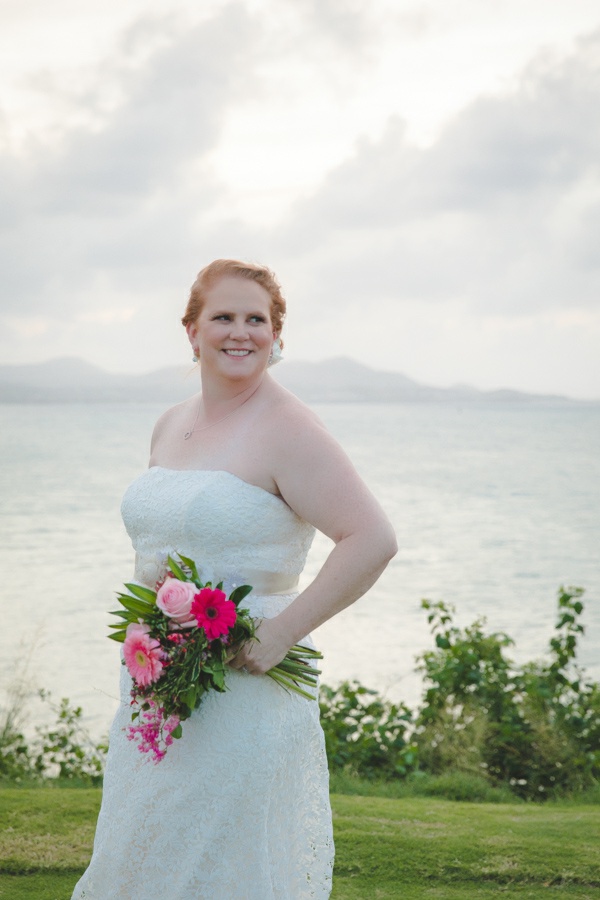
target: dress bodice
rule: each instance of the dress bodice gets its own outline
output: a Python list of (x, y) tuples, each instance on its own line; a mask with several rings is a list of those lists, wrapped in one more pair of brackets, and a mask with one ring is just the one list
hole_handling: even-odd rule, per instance
[(247, 583), (254, 585), (253, 595), (288, 593), (294, 591), (314, 535), (314, 527), (299, 517), (281, 498), (226, 471), (208, 470), (176, 470), (155, 466), (148, 469), (131, 484), (125, 493), (121, 509), (123, 519), (136, 553), (135, 579), (152, 587), (163, 574), (167, 555), (176, 552), (194, 559), (203, 581), (223, 581), (226, 591), (236, 584)]

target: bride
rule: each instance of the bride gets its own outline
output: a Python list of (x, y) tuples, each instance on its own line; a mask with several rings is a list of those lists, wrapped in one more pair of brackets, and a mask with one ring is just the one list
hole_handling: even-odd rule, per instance
[[(136, 552), (135, 579), (152, 587), (163, 575), (167, 555), (177, 551), (196, 560), (203, 580), (224, 581), (228, 593), (236, 584), (249, 583), (254, 589), (243, 603), (260, 622), (255, 637), (231, 658), (226, 692), (207, 694), (161, 762), (153, 766), (124, 735), (130, 720), (130, 678), (122, 669), (122, 702), (112, 726), (102, 802), (91, 863), (75, 889), (72, 900), (150, 900), (299, 900), (330, 897), (333, 847), (327, 768), (317, 703), (286, 691), (264, 675), (298, 642), (310, 645), (310, 632), (366, 593), (397, 550), (391, 524), (339, 446), (309, 409), (270, 377), (266, 369), (279, 357), (285, 302), (273, 274), (265, 267), (219, 259), (202, 270), (195, 281), (183, 320), (201, 375), (202, 393), (168, 410), (158, 421), (152, 438), (150, 466), (126, 491), (121, 512)], [(314, 581), (299, 594), (296, 587), (316, 528), (332, 539), (335, 546)]]

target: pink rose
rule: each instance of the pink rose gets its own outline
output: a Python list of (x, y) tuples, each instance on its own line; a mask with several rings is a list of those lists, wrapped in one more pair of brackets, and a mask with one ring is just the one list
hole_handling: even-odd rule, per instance
[(165, 615), (171, 618), (180, 625), (190, 622), (191, 616), (190, 612), (193, 599), (198, 589), (189, 582), (184, 582), (174, 578), (168, 578), (158, 591), (156, 602)]

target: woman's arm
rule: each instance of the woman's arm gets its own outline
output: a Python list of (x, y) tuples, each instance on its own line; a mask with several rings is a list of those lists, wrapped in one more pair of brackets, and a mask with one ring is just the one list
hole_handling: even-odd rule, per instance
[(295, 512), (333, 540), (335, 545), (314, 581), (278, 616), (263, 621), (257, 632), (258, 641), (247, 644), (231, 663), (236, 667), (244, 666), (253, 674), (262, 674), (282, 659), (289, 648), (308, 633), (362, 596), (375, 582), (397, 550), (395, 534), (387, 517), (338, 444), (310, 411), (299, 405), (282, 421), (270, 447), (274, 476), (282, 497)]

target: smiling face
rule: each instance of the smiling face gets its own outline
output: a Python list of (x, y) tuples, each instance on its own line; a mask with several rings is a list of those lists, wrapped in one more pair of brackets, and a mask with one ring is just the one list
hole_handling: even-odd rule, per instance
[(196, 321), (186, 327), (193, 348), (198, 348), (203, 373), (211, 372), (233, 378), (250, 378), (266, 368), (273, 340), (275, 336), (271, 319), (271, 299), (267, 291), (255, 282), (244, 278), (227, 276), (220, 279), (207, 290), (201, 311)]

